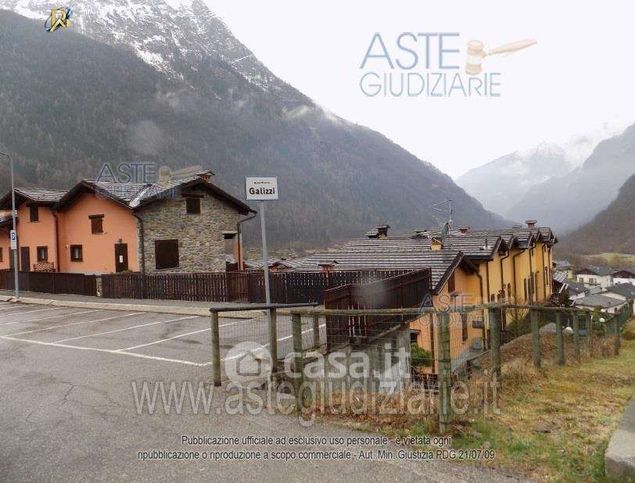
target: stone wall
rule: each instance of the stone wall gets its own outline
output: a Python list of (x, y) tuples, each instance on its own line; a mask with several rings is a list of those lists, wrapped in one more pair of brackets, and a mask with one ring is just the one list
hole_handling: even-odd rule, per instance
[[(201, 214), (186, 214), (186, 199), (180, 195), (164, 200), (155, 202), (139, 210), (137, 214), (143, 221), (144, 229), (145, 261), (146, 273), (193, 272), (224, 271), (226, 262), (225, 240), (223, 238), (223, 231), (235, 231), (240, 215), (236, 210), (202, 190), (195, 192), (201, 195)], [(179, 243), (179, 267), (175, 268), (157, 270), (155, 260), (155, 240), (177, 239)], [(138, 257), (141, 261), (141, 252)]]

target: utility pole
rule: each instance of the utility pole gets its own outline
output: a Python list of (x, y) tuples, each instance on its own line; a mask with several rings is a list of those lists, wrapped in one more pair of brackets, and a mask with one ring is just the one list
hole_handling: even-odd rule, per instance
[(16, 237), (16, 243), (13, 255), (14, 265), (14, 273), (15, 295), (16, 299), (19, 299), (19, 288), (18, 265), (17, 235), (16, 226), (16, 210), (15, 191), (14, 170), (14, 166), (13, 159), (7, 153), (0, 152), (0, 155), (4, 156), (8, 158), (10, 163), (11, 188), (12, 200), (12, 230)]

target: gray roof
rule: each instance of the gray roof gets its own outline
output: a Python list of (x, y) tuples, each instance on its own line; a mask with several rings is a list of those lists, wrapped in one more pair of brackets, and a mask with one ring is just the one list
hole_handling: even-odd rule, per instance
[(635, 285), (628, 283), (622, 284), (617, 284), (607, 288), (606, 291), (614, 293), (624, 296), (628, 299), (635, 299)]
[(566, 283), (567, 279), (567, 273), (563, 271), (554, 271), (553, 276), (553, 280), (557, 282), (562, 284)]
[(624, 302), (618, 299), (599, 294), (591, 294), (593, 295), (588, 295), (580, 299), (574, 301), (574, 304), (587, 307), (593, 307), (610, 308), (622, 305)]
[(430, 250), (430, 240), (405, 237), (393, 237), (382, 239), (356, 239), (350, 241), (340, 249), (311, 255), (294, 261), (295, 265), (294, 269), (300, 271), (315, 271), (320, 269), (320, 264), (331, 263), (335, 262), (333, 269), (338, 271), (361, 270), (414, 270), (430, 268), (431, 272), (433, 290), (439, 290), (452, 269), (460, 264), (464, 257), (462, 252), (456, 249)]
[(598, 276), (605, 276), (612, 275), (616, 270), (606, 266), (588, 266), (578, 271), (579, 274), (585, 274), (585, 272), (589, 272)]
[(234, 207), (243, 214), (254, 212), (249, 206), (215, 185), (197, 175), (171, 180), (164, 184), (154, 183), (143, 184), (139, 183), (122, 183), (88, 180), (84, 180), (77, 184), (60, 199), (56, 208), (61, 208), (72, 200), (77, 194), (88, 190), (113, 200), (131, 209), (135, 209), (144, 204), (161, 199), (165, 199), (180, 196), (182, 191), (192, 188), (200, 187), (211, 192), (218, 198)]
[(588, 289), (583, 283), (575, 281), (569, 280), (565, 283), (567, 283), (569, 290), (570, 293), (577, 294), (581, 294), (587, 292)]
[[(40, 188), (22, 187), (15, 187), (16, 199), (16, 203), (19, 204), (25, 201), (35, 203), (52, 205), (58, 202), (66, 193), (66, 191), (62, 190)], [(0, 209), (11, 209), (12, 204), (11, 190), (0, 199)]]

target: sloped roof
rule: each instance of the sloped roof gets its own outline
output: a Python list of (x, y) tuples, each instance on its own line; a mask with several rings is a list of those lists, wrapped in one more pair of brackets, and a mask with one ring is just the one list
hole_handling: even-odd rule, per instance
[(579, 274), (590, 274), (600, 276), (608, 276), (613, 274), (615, 270), (605, 266), (589, 266), (582, 269), (577, 272)]
[(625, 303), (621, 300), (603, 295), (599, 294), (591, 294), (593, 295), (588, 295), (580, 299), (574, 301), (574, 304), (587, 307), (595, 307), (610, 308), (622, 305)]
[(567, 284), (570, 292), (577, 295), (577, 294), (581, 294), (587, 292), (588, 289), (583, 283), (575, 281), (569, 280), (568, 279)]
[(122, 183), (88, 180), (81, 181), (63, 196), (56, 205), (56, 209), (62, 209), (73, 201), (77, 195), (89, 191), (108, 198), (130, 209), (135, 209), (158, 200), (178, 196), (185, 190), (196, 188), (202, 188), (233, 207), (242, 214), (247, 214), (254, 211), (248, 205), (234, 197), (217, 186), (197, 176), (192, 176), (187, 178), (170, 181), (164, 184), (152, 183), (145, 184), (135, 183)]
[[(16, 199), (16, 206), (26, 201), (27, 202), (45, 205), (52, 205), (56, 203), (65, 195), (66, 191), (60, 190), (40, 188), (29, 188), (15, 187)], [(12, 203), (11, 190), (0, 199), (0, 209), (11, 209)]]
[(625, 284), (617, 284), (607, 288), (606, 290), (609, 292), (615, 293), (623, 296), (629, 299), (635, 299), (635, 285), (631, 284), (623, 283)]
[(417, 270), (427, 268), (431, 269), (433, 291), (438, 291), (443, 285), (454, 269), (461, 264), (474, 269), (459, 249), (430, 250), (430, 240), (420, 239), (414, 239), (407, 237), (393, 237), (382, 239), (357, 239), (349, 241), (344, 247), (336, 250), (315, 254), (295, 260), (295, 270), (302, 271), (315, 271), (320, 269), (320, 264), (335, 262), (333, 269), (338, 271), (357, 270)]
[(567, 273), (563, 271), (554, 271), (553, 276), (553, 280), (557, 282), (562, 284), (566, 283), (567, 279)]

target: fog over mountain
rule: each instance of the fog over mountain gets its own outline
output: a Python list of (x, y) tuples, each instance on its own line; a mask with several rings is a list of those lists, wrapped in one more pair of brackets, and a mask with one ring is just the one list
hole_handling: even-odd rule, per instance
[[(197, 164), (215, 170), (217, 184), (242, 197), (244, 175), (270, 175), (279, 177), (281, 199), (268, 208), (268, 227), (273, 245), (320, 246), (362, 233), (375, 224), (388, 223), (398, 232), (439, 224), (429, 206), (452, 198), (456, 223), (475, 227), (500, 226), (505, 221), (488, 211), (431, 164), (417, 158), (378, 133), (335, 116), (269, 71), (201, 1), (169, 3), (162, 1), (74, 1), (73, 27), (51, 34), (44, 31), (43, 23), (52, 5), (42, 0), (0, 0), (0, 7), (19, 13), (0, 11), (0, 129), (0, 143), (15, 158), (20, 184), (66, 188), (82, 177), (95, 177), (104, 163), (140, 161), (180, 168)], [(2, 188), (8, 188), (5, 164), (0, 164)], [(259, 226), (254, 221), (247, 226), (248, 234), (255, 234)]]

